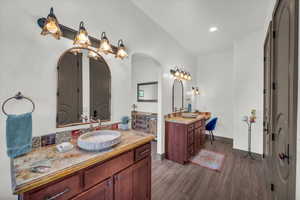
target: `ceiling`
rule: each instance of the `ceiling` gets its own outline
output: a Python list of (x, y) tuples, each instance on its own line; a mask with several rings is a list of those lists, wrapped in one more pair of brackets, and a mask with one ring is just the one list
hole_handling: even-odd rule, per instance
[[(263, 27), (270, 0), (154, 0), (132, 0), (133, 3), (174, 38), (187, 50), (195, 55), (203, 54), (227, 48), (233, 45), (233, 41), (240, 38), (244, 35)], [(213, 33), (209, 32), (209, 27), (216, 26), (219, 30)]]

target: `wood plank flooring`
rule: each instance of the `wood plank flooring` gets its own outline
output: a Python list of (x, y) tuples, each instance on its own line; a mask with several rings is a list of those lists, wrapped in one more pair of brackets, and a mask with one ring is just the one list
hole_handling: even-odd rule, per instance
[[(209, 142), (205, 144), (205, 148), (213, 151), (220, 152), (226, 155), (224, 164), (221, 172), (217, 172), (192, 164), (181, 165), (166, 159), (162, 161), (153, 159), (152, 164), (152, 200), (269, 200), (270, 196), (269, 190), (266, 189), (266, 182), (263, 170), (263, 161), (245, 159), (241, 153), (233, 151), (232, 144), (216, 140), (212, 146)], [(154, 142), (152, 150), (154, 155), (156, 151), (156, 146)]]

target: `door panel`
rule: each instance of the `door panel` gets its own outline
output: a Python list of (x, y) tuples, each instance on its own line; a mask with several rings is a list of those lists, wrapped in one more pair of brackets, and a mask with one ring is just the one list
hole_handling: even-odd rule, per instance
[(132, 200), (133, 198), (133, 168), (131, 167), (128, 168), (122, 171), (114, 176), (114, 188), (115, 200)]
[[(273, 199), (280, 200), (295, 200), (295, 161), (296, 151), (295, 147), (296, 141), (296, 131), (297, 93), (297, 66), (296, 57), (297, 50), (295, 45), (297, 40), (296, 27), (296, 0), (281, 0), (277, 3), (273, 17), (273, 29), (274, 33), (273, 42), (273, 55), (274, 77), (275, 88), (273, 91), (273, 99), (272, 120), (274, 137), (272, 153), (273, 173), (274, 190), (273, 195)], [(290, 156), (289, 160), (283, 156)]]
[(272, 23), (270, 22), (268, 29), (267, 35), (265, 40), (264, 49), (264, 126), (263, 135), (264, 143), (263, 141), (264, 152), (263, 150), (264, 156), (264, 169), (267, 179), (267, 188), (269, 189), (270, 185), (272, 182), (272, 171), (273, 167), (272, 162), (272, 111), (272, 92), (273, 72), (271, 60), (271, 56), (272, 28)]
[(148, 200), (150, 199), (151, 179), (151, 159), (152, 158), (148, 157), (144, 159), (135, 164), (133, 168), (133, 189), (134, 193), (133, 196), (133, 200)]

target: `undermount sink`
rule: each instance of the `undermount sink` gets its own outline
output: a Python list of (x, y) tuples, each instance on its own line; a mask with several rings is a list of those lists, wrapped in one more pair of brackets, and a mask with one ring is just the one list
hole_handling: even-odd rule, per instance
[(180, 115), (184, 118), (197, 118), (198, 116), (198, 114), (194, 113), (182, 113), (182, 115)]
[(77, 141), (77, 145), (82, 149), (89, 151), (99, 151), (110, 148), (111, 147), (121, 142), (121, 133), (117, 131), (107, 130), (101, 130), (99, 131), (95, 131), (86, 133), (80, 136)]

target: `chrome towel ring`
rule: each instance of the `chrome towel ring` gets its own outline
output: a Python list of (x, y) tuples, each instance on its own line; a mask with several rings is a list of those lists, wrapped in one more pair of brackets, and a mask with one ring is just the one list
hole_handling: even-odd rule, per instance
[(35, 105), (34, 103), (30, 98), (26, 97), (20, 92), (18, 92), (15, 96), (11, 97), (4, 101), (4, 103), (2, 105), (2, 110), (5, 115), (8, 115), (6, 111), (5, 110), (5, 104), (9, 101), (13, 99), (20, 100), (25, 99), (31, 102), (33, 107), (32, 110), (33, 113), (35, 109)]

